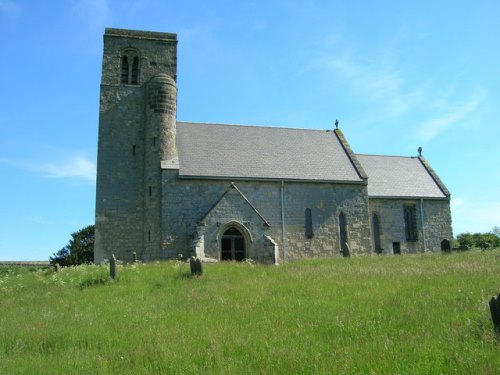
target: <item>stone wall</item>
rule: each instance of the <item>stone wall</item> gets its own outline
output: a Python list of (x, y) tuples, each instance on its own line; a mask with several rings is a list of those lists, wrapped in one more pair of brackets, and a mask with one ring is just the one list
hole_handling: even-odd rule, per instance
[(177, 35), (173, 33), (150, 32), (130, 30), (107, 28), (104, 35), (104, 43), (102, 73), (101, 85), (120, 85), (121, 79), (121, 59), (123, 51), (130, 50), (136, 50), (139, 55), (139, 85), (143, 84), (153, 77), (159, 74), (167, 74), (176, 81), (177, 75)]
[[(177, 39), (175, 34), (149, 32), (115, 29), (107, 29), (104, 38), (103, 63), (101, 84), (96, 202), (96, 227), (95, 262), (100, 263), (113, 253), (120, 259), (127, 261), (132, 260), (132, 252), (137, 252), (138, 258), (149, 258), (160, 251), (161, 233), (161, 176), (160, 165), (163, 153), (161, 149), (163, 131), (155, 126), (163, 121), (145, 121), (146, 85), (151, 78), (163, 74), (176, 79), (176, 58)], [(138, 79), (136, 84), (122, 83), (122, 58), (128, 51), (133, 51), (139, 58)], [(174, 82), (171, 95), (174, 102), (171, 117), (175, 126), (175, 102), (176, 91)]]
[[(277, 244), (279, 251), (279, 261), (283, 261), (284, 251), (287, 260), (295, 260), (307, 257), (331, 256), (340, 254), (340, 246), (338, 236), (338, 216), (342, 210), (347, 218), (349, 246), (354, 253), (364, 253), (371, 250), (366, 185), (299, 182), (285, 182), (283, 188), (284, 200), (285, 242), (283, 247), (281, 212), (281, 183), (270, 181), (236, 181), (235, 185), (249, 203), (232, 193), (227, 199), (223, 197), (231, 187), (230, 181), (214, 180), (178, 179), (176, 170), (163, 170), (163, 240), (161, 258), (173, 258), (180, 254), (190, 257), (193, 240), (198, 236), (204, 236), (204, 250), (207, 255), (216, 258), (220, 256), (220, 237), (229, 222), (243, 226), (242, 232), (248, 231), (251, 241), (248, 250), (248, 256), (257, 259), (270, 251), (262, 248), (266, 245), (266, 236), (270, 238)], [(307, 238), (305, 227), (305, 211), (308, 207), (312, 211), (313, 238)], [(253, 208), (257, 209), (260, 216), (256, 214)]]
[[(380, 224), (380, 240), (383, 253), (389, 254), (393, 254), (393, 242), (400, 242), (401, 253), (411, 253), (429, 251), (440, 251), (440, 242), (444, 239), (452, 240), (451, 217), (449, 199), (444, 199), (440, 200), (436, 199), (393, 199), (371, 198), (369, 200), (371, 221), (375, 212), (379, 216)], [(404, 211), (404, 205), (416, 205), (418, 236), (418, 241), (414, 242), (410, 242), (406, 241)], [(422, 223), (422, 212), (423, 214), (423, 226)], [(423, 212), (420, 210), (423, 206)]]
[(113, 252), (120, 259), (130, 259), (133, 251), (140, 252), (143, 247), (143, 200), (144, 132), (143, 105), (144, 95), (141, 87), (126, 86), (112, 87), (102, 86), (101, 91), (101, 109), (99, 123), (99, 139), (97, 169), (96, 198), (96, 230), (95, 261), (99, 263), (108, 258)]

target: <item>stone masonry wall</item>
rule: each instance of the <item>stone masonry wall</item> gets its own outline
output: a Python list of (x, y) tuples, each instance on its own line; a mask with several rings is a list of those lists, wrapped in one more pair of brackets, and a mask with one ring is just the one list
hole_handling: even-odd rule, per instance
[[(362, 185), (335, 184), (325, 183), (285, 183), (286, 243), (287, 259), (294, 260), (305, 258), (324, 257), (341, 254), (339, 234), (339, 216), (342, 211), (346, 217), (348, 245), (352, 253), (370, 253), (371, 246), (369, 220), (367, 207), (368, 203), (366, 186)], [(308, 239), (305, 235), (305, 208), (311, 208), (313, 237)]]
[(131, 259), (133, 251), (141, 251), (143, 244), (143, 171), (144, 157), (143, 140), (144, 136), (143, 125), (143, 92), (140, 87), (126, 86), (111, 88), (104, 86), (101, 90), (101, 108), (99, 128), (99, 138), (96, 198), (96, 232), (95, 261), (99, 263), (108, 258), (113, 253), (120, 259)]
[[(359, 253), (369, 252), (371, 248), (366, 189), (365, 185), (295, 182), (284, 182), (285, 225), (286, 231), (285, 249), (287, 261), (309, 257), (340, 255), (340, 246), (338, 236), (338, 216), (342, 210), (347, 217), (348, 237), (351, 251)], [(180, 254), (189, 256), (194, 233), (199, 230), (198, 223), (211, 209), (227, 190), (230, 186), (230, 181), (210, 180), (178, 179), (176, 170), (163, 170), (163, 241), (161, 258), (172, 258)], [(233, 207), (235, 216), (231, 218), (225, 214), (220, 216), (221, 227), (231, 219), (243, 223), (248, 229), (254, 240), (259, 240), (264, 234), (269, 236), (278, 244), (280, 261), (283, 261), (283, 249), (281, 215), (281, 183), (269, 181), (237, 181), (234, 183), (250, 202), (269, 223), (269, 228), (264, 229), (262, 221), (249, 211), (243, 200), (236, 200), (242, 207)], [(305, 208), (311, 208), (314, 235), (310, 240), (305, 233)], [(215, 242), (212, 236), (212, 242), (205, 240), (205, 251), (217, 259), (220, 249), (214, 247)], [(257, 246), (265, 245), (256, 241)]]
[[(115, 29), (105, 29), (100, 104), (98, 158), (96, 198), (96, 227), (95, 262), (99, 263), (113, 254), (125, 261), (131, 261), (133, 251), (142, 259), (153, 259), (160, 250), (161, 234), (161, 176), (160, 165), (162, 152), (158, 152), (161, 140), (162, 130), (158, 129), (158, 137), (149, 129), (146, 135), (145, 102), (145, 86), (151, 78), (164, 73), (176, 80), (177, 68), (177, 38), (175, 34)], [(137, 84), (121, 83), (122, 71), (122, 57), (132, 50), (139, 59), (138, 80)], [(176, 93), (175, 87), (172, 95), (175, 99)], [(173, 113), (173, 120), (175, 125), (175, 113)]]
[(102, 70), (103, 74), (101, 84), (106, 85), (119, 85), (121, 78), (121, 57), (124, 50), (133, 49), (139, 52), (140, 67), (139, 68), (139, 85), (143, 85), (151, 78), (159, 74), (167, 74), (176, 81), (177, 79), (177, 38), (176, 34), (168, 33), (144, 32), (132, 30), (110, 29), (106, 29), (104, 40), (103, 65)]
[[(393, 199), (369, 198), (370, 212), (370, 219), (374, 213), (378, 214), (380, 222), (380, 237), (383, 253), (393, 254), (393, 242), (400, 242), (401, 253), (411, 253), (429, 251), (440, 251), (440, 242), (444, 239), (452, 239), (451, 218), (449, 200), (423, 200), (424, 225), (422, 227), (421, 210), (421, 199)], [(416, 204), (418, 235), (418, 242), (406, 242), (404, 212), (404, 204)], [(423, 241), (425, 237), (425, 247)]]

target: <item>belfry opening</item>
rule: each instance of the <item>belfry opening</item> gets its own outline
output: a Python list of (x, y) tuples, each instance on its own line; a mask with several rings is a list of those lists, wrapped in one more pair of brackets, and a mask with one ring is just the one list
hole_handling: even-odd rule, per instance
[(245, 258), (245, 239), (241, 232), (237, 229), (235, 227), (231, 227), (224, 232), (221, 239), (221, 261), (243, 261)]

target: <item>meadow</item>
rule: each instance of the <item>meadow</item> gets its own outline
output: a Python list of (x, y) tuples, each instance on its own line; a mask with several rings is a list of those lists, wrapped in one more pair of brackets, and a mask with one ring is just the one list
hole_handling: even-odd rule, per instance
[(64, 268), (57, 274), (52, 269), (0, 268), (0, 374), (344, 374), (500, 374), (500, 338), (495, 336), (487, 303), (492, 296), (500, 293), (500, 249), (447, 254), (429, 254), (394, 256), (373, 256), (300, 261), (278, 266), (268, 266), (246, 263), (205, 264), (203, 277), (191, 277), (188, 264), (177, 261), (122, 265), (118, 267), (118, 280), (110, 280), (108, 267), (90, 265)]

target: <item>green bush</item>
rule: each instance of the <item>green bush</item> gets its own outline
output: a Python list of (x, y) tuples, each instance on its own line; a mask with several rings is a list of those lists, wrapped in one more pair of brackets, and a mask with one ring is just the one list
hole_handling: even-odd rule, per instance
[(90, 225), (72, 234), (72, 238), (69, 243), (69, 244), (54, 254), (50, 258), (50, 262), (53, 266), (57, 263), (62, 266), (70, 266), (84, 264), (93, 262), (94, 257), (95, 225)]

